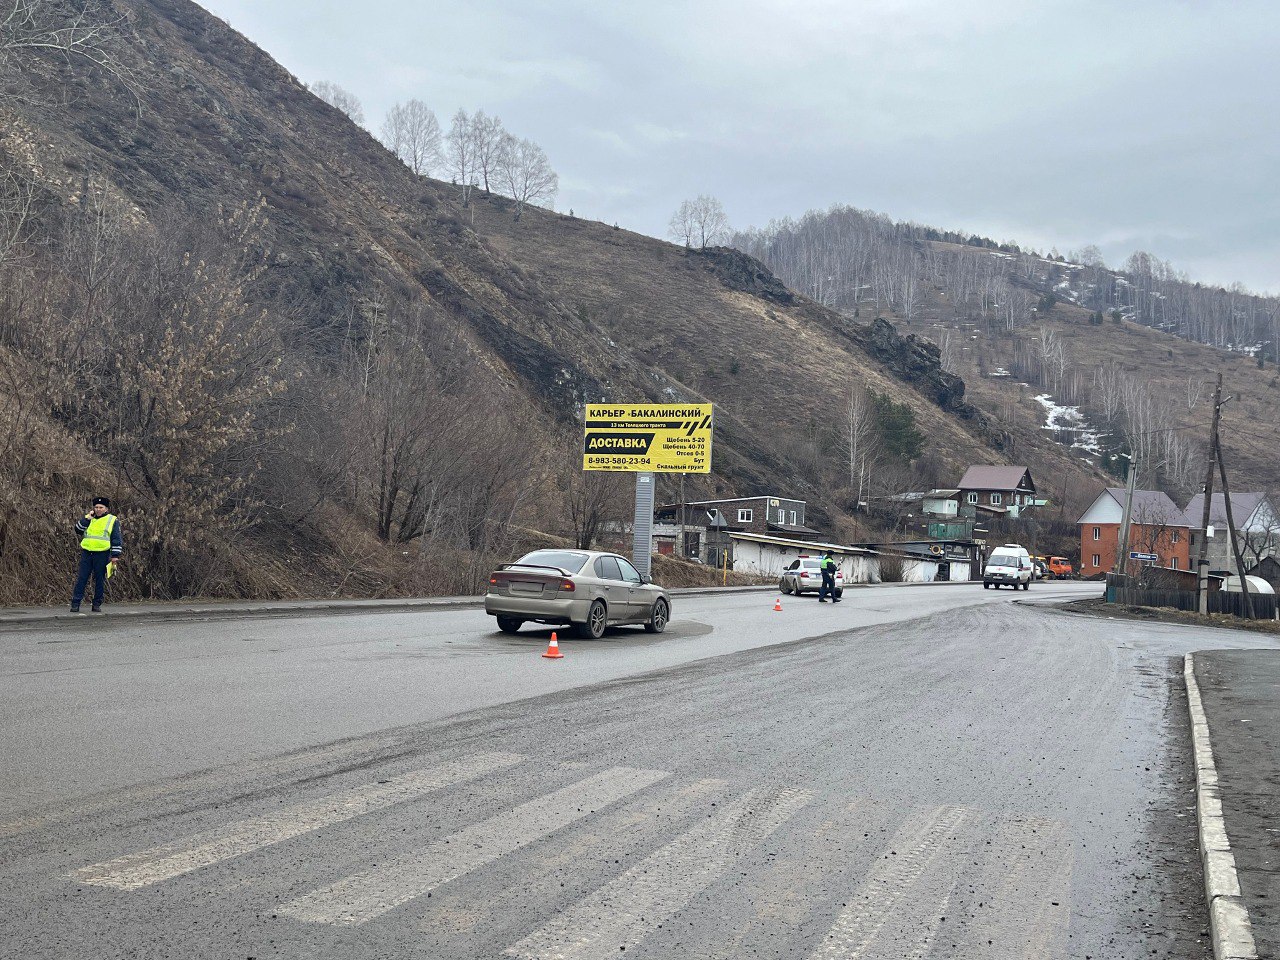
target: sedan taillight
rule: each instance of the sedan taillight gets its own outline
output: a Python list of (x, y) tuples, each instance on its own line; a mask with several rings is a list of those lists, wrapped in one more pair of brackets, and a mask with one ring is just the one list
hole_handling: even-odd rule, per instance
[(566, 579), (561, 582), (560, 587), (561, 590), (567, 592), (572, 592), (576, 589), (573, 581)]

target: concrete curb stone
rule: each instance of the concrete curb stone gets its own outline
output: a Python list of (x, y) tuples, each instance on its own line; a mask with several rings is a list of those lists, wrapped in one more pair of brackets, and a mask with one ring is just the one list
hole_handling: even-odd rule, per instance
[[(175, 620), (256, 616), (263, 617), (321, 613), (338, 614), (412, 611), (445, 608), (463, 609), (483, 606), (483, 597), (439, 597), (435, 598), (402, 598), (379, 600), (341, 600), (271, 601), (248, 603), (209, 601), (186, 604), (130, 604), (113, 606), (107, 616), (115, 618), (171, 619)], [(53, 622), (91, 620), (93, 615), (72, 614), (63, 608), (0, 608), (0, 628)], [(725, 594), (761, 592), (777, 592), (776, 584), (749, 586), (673, 588), (669, 592), (675, 597), (710, 596)], [(857, 584), (850, 587), (907, 587), (963, 585), (965, 581), (938, 583)]]
[(1192, 740), (1196, 771), (1197, 814), (1201, 854), (1210, 919), (1210, 932), (1216, 960), (1257, 960), (1258, 956), (1247, 908), (1242, 900), (1236, 867), (1225, 826), (1220, 799), (1218, 777), (1209, 736), (1208, 724), (1195, 674), (1193, 653), (1184, 657), (1184, 673), (1192, 731)]

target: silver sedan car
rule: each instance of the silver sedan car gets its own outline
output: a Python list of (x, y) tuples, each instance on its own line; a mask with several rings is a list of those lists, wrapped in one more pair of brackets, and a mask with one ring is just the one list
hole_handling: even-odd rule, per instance
[(629, 561), (613, 553), (565, 549), (537, 550), (501, 567), (491, 575), (485, 598), (485, 612), (496, 617), (499, 630), (513, 634), (526, 622), (570, 625), (578, 638), (600, 638), (608, 626), (618, 624), (642, 624), (649, 633), (662, 633), (670, 619), (671, 601), (668, 592), (637, 571)]
[[(819, 592), (821, 585), (821, 558), (804, 556), (790, 564), (782, 573), (779, 584), (780, 592), (801, 596), (808, 591)], [(837, 568), (835, 576), (835, 584), (834, 597), (841, 598), (843, 593), (843, 572)]]

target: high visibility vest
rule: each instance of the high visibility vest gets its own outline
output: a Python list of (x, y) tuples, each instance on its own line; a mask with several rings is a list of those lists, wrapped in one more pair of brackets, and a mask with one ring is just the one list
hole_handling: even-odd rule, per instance
[(838, 565), (834, 559), (829, 557), (823, 559), (822, 568), (825, 571), (833, 573), (837, 569)]
[(111, 546), (111, 536), (116, 520), (115, 515), (107, 514), (99, 518), (92, 518), (81, 542), (82, 549), (93, 552), (100, 552), (109, 550)]

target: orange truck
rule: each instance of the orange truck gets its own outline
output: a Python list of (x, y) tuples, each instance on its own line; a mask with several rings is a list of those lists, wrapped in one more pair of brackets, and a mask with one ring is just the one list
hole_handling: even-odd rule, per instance
[(1070, 578), (1074, 572), (1071, 564), (1065, 557), (1051, 556), (1048, 560), (1047, 564), (1050, 576), (1055, 579), (1063, 579)]

